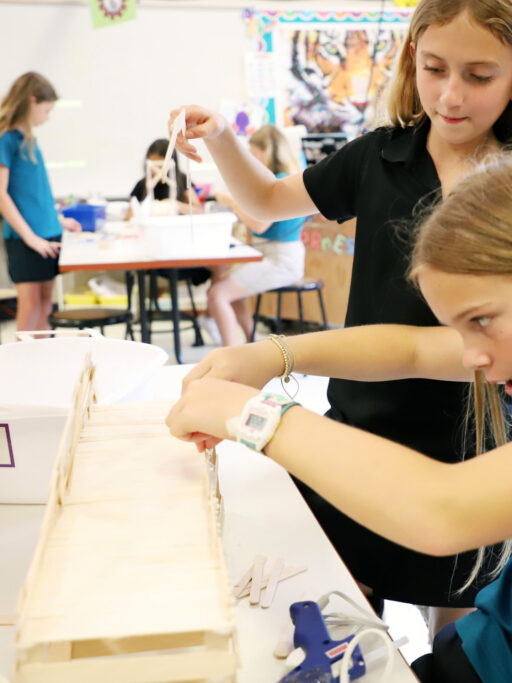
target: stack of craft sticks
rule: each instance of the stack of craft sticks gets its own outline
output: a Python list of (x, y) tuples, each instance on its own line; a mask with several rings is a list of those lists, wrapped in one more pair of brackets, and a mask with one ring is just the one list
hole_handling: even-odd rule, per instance
[(234, 597), (240, 599), (249, 596), (249, 601), (251, 605), (259, 605), (263, 608), (270, 607), (274, 598), (277, 588), (279, 582), (290, 578), (307, 570), (307, 566), (291, 566), (285, 567), (283, 558), (279, 558), (275, 560), (269, 573), (265, 573), (265, 565), (268, 557), (261, 555), (257, 555), (249, 568), (233, 587)]
[(184, 681), (236, 681), (237, 658), (234, 646), (234, 620), (233, 603), (220, 541), (216, 489), (206, 457), (197, 453), (195, 447), (172, 438), (163, 422), (170, 406), (168, 402), (149, 402), (93, 408), (93, 368), (89, 361), (75, 393), (73, 413), (68, 420), (52, 480), (48, 505), (36, 551), (20, 598), (15, 683), (150, 683)]

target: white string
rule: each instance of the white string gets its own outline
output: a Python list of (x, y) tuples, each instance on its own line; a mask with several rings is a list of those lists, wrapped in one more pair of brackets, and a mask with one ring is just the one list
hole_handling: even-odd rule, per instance
[(379, 677), (379, 683), (386, 683), (389, 679), (393, 666), (394, 656), (394, 650), (390, 638), (382, 629), (376, 628), (365, 628), (354, 636), (349, 645), (341, 661), (340, 678), (340, 683), (350, 683), (349, 668), (352, 662), (352, 655), (355, 649), (363, 639), (369, 635), (375, 635), (385, 642), (386, 648), (386, 663), (384, 671)]

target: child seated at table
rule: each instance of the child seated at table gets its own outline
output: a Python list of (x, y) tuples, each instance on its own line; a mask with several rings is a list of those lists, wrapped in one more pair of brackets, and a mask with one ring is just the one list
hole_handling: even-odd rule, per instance
[[(300, 237), (305, 217), (296, 218), (274, 222), (257, 220), (245, 213), (228, 193), (217, 193), (216, 199), (219, 204), (229, 207), (250, 230), (253, 236), (252, 245), (264, 254), (263, 261), (235, 266), (226, 276), (213, 282), (208, 293), (208, 306), (210, 313), (217, 323), (224, 347), (239, 344), (238, 323), (241, 327), (248, 342), (251, 338), (253, 321), (246, 298), (271, 289), (292, 284), (304, 276), (305, 249)], [(249, 141), (251, 153), (263, 163), (279, 178), (299, 171), (298, 163), (284, 134), (273, 125), (266, 125), (252, 135)]]
[[(160, 180), (149, 190), (153, 192), (152, 215), (172, 215), (173, 213), (188, 214), (191, 209), (193, 213), (202, 213), (203, 209), (193, 185), (188, 189), (186, 185), (186, 176), (180, 169), (176, 151), (174, 151), (172, 156), (175, 166), (176, 199), (171, 207), (171, 185)], [(157, 173), (161, 173), (163, 166), (169, 141), (168, 139), (157, 139), (149, 145), (145, 158), (145, 168), (148, 161), (152, 162), (149, 172), (136, 183), (129, 196), (134, 197), (141, 203), (148, 195), (148, 178), (155, 179)], [(195, 286), (205, 283), (210, 279), (212, 274), (210, 269), (204, 267), (178, 268), (178, 280), (188, 280)], [(168, 274), (168, 269), (159, 269), (155, 273), (165, 278)], [(131, 208), (129, 208), (124, 220), (130, 220), (133, 215)]]

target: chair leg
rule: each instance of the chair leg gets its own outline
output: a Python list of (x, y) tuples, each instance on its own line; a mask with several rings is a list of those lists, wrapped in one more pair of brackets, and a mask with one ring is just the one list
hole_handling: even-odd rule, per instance
[(157, 275), (154, 271), (150, 271), (150, 280), (149, 297), (150, 301), (149, 306), (149, 310), (150, 312), (154, 310), (160, 314), (160, 309), (158, 303), (158, 290)]
[(125, 340), (129, 339), (130, 337), (131, 341), (135, 341), (133, 330), (131, 323), (132, 322), (127, 322), (126, 324), (125, 335)]
[(319, 303), (321, 311), (323, 323), (323, 329), (326, 330), (328, 329), (328, 326), (326, 314), (321, 288), (318, 288), (317, 292), (318, 292)]
[(191, 304), (192, 311), (193, 313), (192, 318), (192, 322), (194, 330), (195, 336), (195, 340), (193, 346), (197, 347), (200, 346), (204, 346), (204, 341), (202, 337), (201, 331), (197, 319), (198, 315), (196, 307), (191, 284), (190, 279), (186, 279), (186, 284)]
[(300, 290), (297, 292), (298, 298), (298, 306), (299, 314), (300, 328), (301, 334), (305, 332), (304, 322), (303, 307), (302, 297), (302, 293)]
[(255, 307), (255, 311), (253, 317), (254, 322), (250, 340), (252, 343), (255, 339), (256, 327), (259, 320), (259, 313), (262, 295), (260, 293), (257, 297), (256, 305)]
[(282, 323), (282, 292), (279, 291), (277, 292), (278, 296), (277, 312), (276, 329), (276, 333), (281, 335), (283, 326)]
[(172, 311), (172, 312), (174, 347), (176, 360), (178, 364), (182, 364), (183, 360), (181, 354), (180, 325), (180, 318), (177, 285), (177, 273), (176, 269), (170, 269), (169, 274), (169, 281)]

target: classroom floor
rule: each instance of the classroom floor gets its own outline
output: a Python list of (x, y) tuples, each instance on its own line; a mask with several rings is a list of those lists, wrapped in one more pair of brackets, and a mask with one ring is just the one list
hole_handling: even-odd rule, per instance
[[(427, 630), (425, 623), (418, 609), (411, 605), (386, 600), (385, 606), (384, 619), (390, 626), (390, 633), (396, 641), (406, 635), (410, 642), (400, 649), (409, 663), (429, 650)], [(327, 378), (308, 376), (299, 376), (300, 389), (297, 398), (306, 407), (319, 413), (324, 413), (327, 409), (328, 405), (326, 397)], [(192, 347), (193, 337), (192, 331), (184, 329), (182, 333), (183, 357), (185, 363), (197, 363), (210, 351), (215, 347), (207, 333), (203, 332), (205, 347)], [(168, 364), (175, 364), (172, 342), (171, 323), (167, 322), (158, 322), (153, 325), (154, 332), (152, 340), (154, 344), (162, 347), (169, 355)], [(2, 343), (15, 342), (15, 321), (2, 321), (0, 325), (0, 338)], [(114, 325), (106, 328), (106, 336), (114, 338), (124, 338), (125, 330), (125, 325)], [(278, 380), (273, 380), (271, 384), (273, 390), (280, 391), (280, 386)], [(268, 331), (263, 325), (259, 331), (264, 336)], [(244, 341), (241, 334), (240, 342)]]

